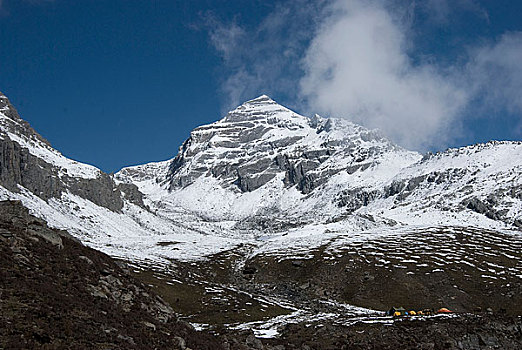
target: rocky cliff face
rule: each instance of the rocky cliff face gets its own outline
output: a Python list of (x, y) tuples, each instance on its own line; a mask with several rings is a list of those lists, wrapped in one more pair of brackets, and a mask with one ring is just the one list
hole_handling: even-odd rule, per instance
[(143, 204), (136, 187), (131, 184), (120, 186), (115, 183), (111, 176), (102, 172), (94, 167), (72, 161), (64, 157), (58, 152), (25, 121), (20, 118), (17, 112), (4, 95), (0, 94), (0, 185), (11, 191), (19, 192), (21, 186), (47, 202), (51, 198), (60, 198), (63, 192), (69, 192), (110, 210), (120, 212), (123, 206), (123, 193), (128, 193), (131, 200), (136, 203)]
[(322, 118), (316, 115), (312, 118), (303, 117), (280, 105), (263, 95), (238, 107), (218, 122), (194, 129), (170, 165), (168, 177), (171, 190), (188, 186), (201, 176), (213, 176), (226, 188), (232, 187), (244, 192), (251, 192), (265, 185), (279, 175), (286, 187), (294, 186), (303, 194), (309, 193), (335, 175), (342, 171), (353, 172), (373, 166), (379, 161), (379, 157), (392, 152), (400, 153), (404, 158), (404, 167), (417, 157), (415, 153), (402, 150), (375, 132), (342, 120)]

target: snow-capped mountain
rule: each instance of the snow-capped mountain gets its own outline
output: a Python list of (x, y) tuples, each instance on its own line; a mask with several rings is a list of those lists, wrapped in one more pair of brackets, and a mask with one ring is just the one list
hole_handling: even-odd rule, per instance
[(515, 142), (492, 142), (425, 156), (398, 147), (378, 133), (341, 119), (301, 116), (278, 104), (265, 95), (243, 104), (215, 123), (196, 128), (182, 146), (177, 156), (170, 161), (122, 169), (116, 176), (119, 181), (137, 185), (151, 206), (165, 209), (182, 208), (212, 221), (257, 221), (265, 226), (280, 225), (285, 221), (292, 226), (314, 222), (343, 220), (352, 221), (357, 219), (362, 228), (376, 223), (435, 224), (465, 222), (469, 225), (496, 227), (513, 224), (519, 226), (520, 204), (520, 178), (522, 159), (522, 144)]
[(175, 157), (170, 160), (126, 168), (114, 175), (105, 174), (95, 167), (70, 160), (55, 150), (20, 117), (4, 95), (0, 95), (0, 186), (0, 198), (19, 199), (36, 215), (44, 218), (53, 226), (67, 229), (90, 245), (116, 256), (159, 261), (165, 258), (192, 259), (232, 248), (246, 242), (263, 249), (268, 247), (290, 248), (294, 244), (313, 246), (326, 238), (358, 232), (401, 227), (432, 227), (440, 225), (471, 226), (504, 230), (520, 230), (522, 223), (522, 142), (491, 142), (424, 156), (395, 145), (377, 132), (340, 119), (302, 116), (278, 104), (265, 95), (244, 103), (217, 122), (194, 129)]
[(149, 200), (151, 206), (183, 208), (211, 220), (259, 220), (266, 216), (270, 224), (285, 219), (300, 222), (311, 222), (320, 217), (329, 218), (340, 215), (346, 211), (335, 196), (340, 195), (341, 190), (387, 182), (401, 170), (419, 160), (421, 155), (397, 147), (376, 132), (340, 119), (327, 119), (316, 116), (309, 118), (299, 115), (276, 103), (265, 95), (240, 106), (215, 123), (196, 128), (181, 147), (178, 155), (172, 161), (122, 169), (115, 177), (122, 182), (136, 184)]

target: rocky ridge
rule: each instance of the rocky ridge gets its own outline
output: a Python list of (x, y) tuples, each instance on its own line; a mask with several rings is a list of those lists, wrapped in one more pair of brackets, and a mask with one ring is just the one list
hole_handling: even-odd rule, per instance
[(343, 170), (354, 172), (358, 169), (369, 167), (375, 155), (400, 149), (375, 132), (342, 120), (326, 119), (316, 115), (312, 118), (303, 117), (276, 103), (267, 96), (263, 95), (240, 106), (215, 123), (194, 129), (170, 165), (168, 175), (170, 189), (185, 187), (202, 175), (217, 177), (224, 187), (236, 187), (242, 192), (252, 192), (266, 184), (280, 174), (286, 187), (294, 186), (304, 194), (309, 193), (329, 178)]
[(123, 207), (123, 194), (128, 193), (128, 198), (139, 205), (143, 205), (141, 196), (136, 187), (131, 184), (117, 185), (111, 177), (94, 167), (67, 159), (57, 151), (25, 121), (21, 119), (16, 110), (4, 95), (0, 93), (0, 184), (10, 191), (19, 192), (21, 186), (46, 201), (52, 198), (60, 198), (63, 192), (68, 192), (86, 199), (97, 205), (119, 213)]
[[(94, 167), (69, 160), (54, 149), (23, 120), (3, 94), (0, 99), (0, 198), (18, 200), (55, 227), (66, 229), (87, 243), (112, 255), (134, 259), (160, 260), (175, 258), (186, 259), (201, 258), (248, 242), (257, 245), (273, 242), (290, 247), (303, 241), (300, 237), (292, 243), (287, 238), (315, 232), (315, 238), (307, 239), (313, 249), (321, 239), (340, 234), (378, 229), (387, 230), (398, 226), (435, 227), (442, 225), (467, 225), (487, 229), (520, 230), (522, 206), (522, 144), (518, 142), (493, 142), (460, 148), (425, 156), (398, 147), (377, 132), (340, 119), (302, 116), (280, 105), (265, 95), (246, 102), (215, 123), (196, 128), (180, 148), (178, 155), (170, 160), (126, 168), (113, 175), (105, 174)], [(166, 240), (179, 242), (176, 250), (157, 244)], [(266, 235), (275, 240), (258, 240)], [(283, 241), (277, 238), (290, 233)]]

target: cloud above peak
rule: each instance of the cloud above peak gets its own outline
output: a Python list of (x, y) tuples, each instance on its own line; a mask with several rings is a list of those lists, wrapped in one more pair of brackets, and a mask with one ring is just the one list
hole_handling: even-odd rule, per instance
[(223, 113), (244, 101), (264, 93), (277, 96), (280, 91), (292, 91), (292, 99), (297, 98), (298, 79), (303, 74), (299, 63), (316, 27), (314, 15), (322, 8), (322, 0), (316, 3), (302, 0), (287, 1), (282, 5), (275, 6), (274, 11), (251, 27), (239, 24), (239, 19), (235, 18), (227, 22), (207, 14), (204, 18), (205, 26), (208, 30), (210, 43), (221, 57), (223, 64), (220, 68), (223, 99)]
[(321, 112), (330, 115), (343, 116), (371, 128), (378, 128), (402, 145), (410, 148), (425, 149), (441, 142), (441, 136), (447, 135), (453, 117), (466, 105), (467, 93), (435, 66), (428, 64), (413, 64), (408, 54), (407, 38), (405, 31), (380, 4), (355, 1), (343, 2), (339, 1), (334, 3), (335, 9), (330, 15), (324, 18), (324, 23), (319, 29), (307, 49), (303, 60), (304, 74), (300, 81), (301, 94), (307, 98), (309, 105)]
[(372, 0), (329, 0), (313, 2), (294, 0), (275, 7), (273, 12), (251, 29), (236, 23), (220, 23), (211, 30), (211, 42), (223, 59), (224, 77), (222, 83), (226, 109), (261, 93), (295, 102), (289, 106), (308, 113), (316, 112), (328, 116), (343, 117), (371, 128), (377, 128), (397, 143), (408, 148), (424, 151), (444, 148), (469, 130), (465, 122), (488, 115), (495, 110), (509, 114), (512, 119), (522, 115), (522, 32), (506, 33), (495, 40), (475, 42), (459, 48), (458, 57), (450, 60), (424, 54), (416, 47), (420, 34), (414, 26), (417, 16), (433, 16), (429, 21), (444, 26), (444, 16), (456, 8), (479, 18), (484, 23), (490, 20), (487, 14), (474, 0), (428, 2), (418, 5), (416, 1)]

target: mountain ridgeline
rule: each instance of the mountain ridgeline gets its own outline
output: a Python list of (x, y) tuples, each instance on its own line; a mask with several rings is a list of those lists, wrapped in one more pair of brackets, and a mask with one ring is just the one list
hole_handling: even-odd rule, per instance
[[(300, 222), (307, 222), (312, 212), (319, 213), (322, 218), (339, 219), (349, 215), (371, 217), (380, 222), (407, 222), (412, 220), (406, 216), (437, 210), (439, 223), (446, 223), (447, 217), (459, 218), (457, 213), (464, 212), (468, 223), (471, 216), (475, 224), (481, 227), (486, 218), (521, 228), (518, 206), (522, 195), (520, 180), (522, 147), (520, 142), (492, 142), (423, 156), (395, 145), (379, 133), (341, 119), (325, 118), (316, 115), (311, 118), (303, 117), (276, 103), (267, 96), (261, 96), (240, 106), (215, 123), (194, 129), (173, 160), (165, 162), (122, 169), (116, 176), (121, 182), (137, 184), (147, 197), (153, 187), (156, 195), (159, 188), (165, 189), (164, 198), (180, 197), (177, 204), (200, 214), (225, 219), (243, 219), (266, 213), (282, 217), (291, 217)], [(241, 208), (245, 197), (255, 201), (255, 209), (245, 212)], [(209, 205), (202, 206), (196, 200), (200, 187), (205, 187), (204, 198)], [(223, 202), (220, 194), (225, 189), (230, 200)], [(257, 196), (247, 193), (256, 192)]]
[[(51, 147), (50, 143), (35, 131), (27, 122), (20, 118), (17, 112), (4, 95), (0, 94), (0, 136), (1, 140), (0, 157), (0, 183), (5, 189), (15, 192), (19, 192), (25, 189), (44, 200), (54, 198), (59, 199), (62, 193), (67, 191), (113, 211), (121, 211), (123, 204), (122, 194), (125, 190), (131, 199), (136, 193), (135, 202), (140, 203), (140, 197), (134, 185), (116, 184), (111, 176), (93, 167), (75, 162), (64, 157)], [(84, 167), (85, 171), (76, 171)]]
[[(285, 187), (295, 187), (304, 194), (310, 193), (334, 175), (344, 170), (352, 173), (371, 164), (366, 161), (379, 154), (400, 150), (375, 132), (341, 120), (325, 119), (318, 116), (307, 118), (294, 113), (276, 103), (266, 96), (261, 97), (239, 107), (217, 123), (196, 128), (185, 142), (171, 164), (168, 175), (171, 188), (181, 188), (191, 184), (200, 176), (209, 174), (218, 179), (225, 187), (236, 186), (243, 192), (251, 192), (263, 186), (282, 173)], [(357, 163), (349, 167), (340, 166), (331, 161), (336, 158), (344, 158), (344, 162)]]
[[(522, 226), (522, 142), (494, 141), (423, 156), (395, 145), (375, 130), (370, 130), (342, 119), (302, 116), (278, 104), (265, 95), (246, 102), (215, 123), (195, 128), (172, 160), (125, 168), (113, 175), (106, 174), (95, 167), (70, 160), (57, 151), (22, 119), (4, 95), (0, 95), (0, 196), (4, 199), (20, 200), (34, 212), (58, 228), (67, 229), (94, 246), (116, 255), (131, 256), (135, 253), (126, 244), (134, 244), (138, 237), (169, 233), (197, 234), (215, 232), (221, 243), (197, 254), (215, 253), (239, 243), (228, 238), (283, 231), (308, 225), (342, 223), (343, 232), (412, 225), (434, 227), (441, 225), (470, 226), (497, 229), (519, 230)], [(116, 236), (133, 237), (122, 241), (119, 249), (107, 243)], [(149, 256), (164, 256), (163, 252), (150, 252)]]

